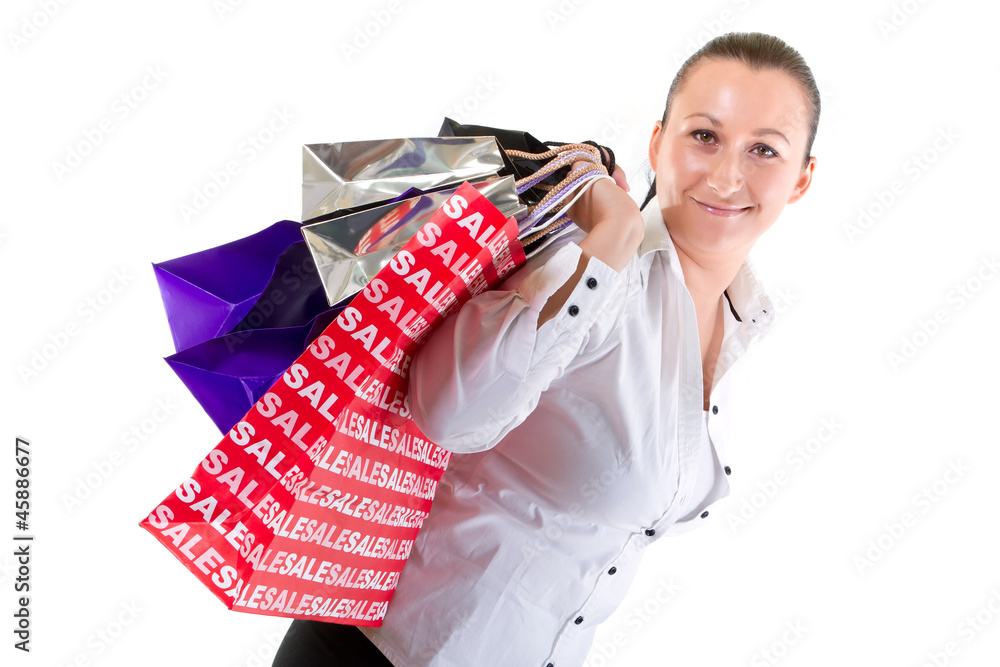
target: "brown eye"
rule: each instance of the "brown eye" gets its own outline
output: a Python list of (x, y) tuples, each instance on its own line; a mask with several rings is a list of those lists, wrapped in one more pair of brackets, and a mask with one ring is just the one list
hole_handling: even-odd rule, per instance
[(768, 158), (778, 157), (778, 153), (768, 146), (764, 145), (756, 145), (753, 150), (758, 156)]
[(696, 140), (702, 143), (709, 143), (712, 141), (713, 137), (712, 133), (704, 130), (695, 130), (692, 134)]

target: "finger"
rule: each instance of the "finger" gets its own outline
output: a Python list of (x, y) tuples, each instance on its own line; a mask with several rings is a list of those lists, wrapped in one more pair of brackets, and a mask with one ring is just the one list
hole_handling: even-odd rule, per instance
[(616, 164), (612, 177), (617, 185), (627, 192), (630, 192), (630, 186), (628, 185), (625, 173), (620, 166)]
[[(613, 173), (609, 174), (620, 187), (627, 192), (629, 192), (630, 188), (627, 182), (624, 171), (620, 169), (619, 165), (616, 163)], [(610, 161), (610, 155), (608, 149), (602, 146), (601, 148), (605, 163)]]

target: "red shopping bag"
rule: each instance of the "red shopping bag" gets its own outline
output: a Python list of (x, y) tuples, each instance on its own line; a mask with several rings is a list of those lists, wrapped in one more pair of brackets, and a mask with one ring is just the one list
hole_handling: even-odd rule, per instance
[(380, 626), (397, 581), (450, 455), (426, 439), (409, 418), (406, 381), (410, 357), (433, 326), (467, 299), (495, 285), (524, 261), (514, 218), (507, 218), (466, 182), (354, 299), (202, 461), (198, 468), (140, 523), (231, 609), (244, 612), (367, 626)]

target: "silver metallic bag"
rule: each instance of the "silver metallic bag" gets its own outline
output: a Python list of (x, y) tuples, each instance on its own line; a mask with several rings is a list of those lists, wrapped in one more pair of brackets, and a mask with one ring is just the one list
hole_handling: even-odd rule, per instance
[[(374, 277), (462, 183), (469, 180), (503, 213), (518, 220), (519, 236), (529, 256), (572, 228), (572, 222), (562, 211), (574, 193), (582, 194), (596, 175), (607, 176), (596, 149), (583, 144), (566, 144), (537, 153), (514, 150), (503, 151), (493, 136), (472, 136), (402, 139), (306, 145), (303, 152), (303, 208), (305, 224), (301, 231), (316, 265), (330, 306), (355, 295)], [(515, 182), (514, 176), (496, 176), (504, 167), (504, 156), (539, 160), (535, 171)], [(546, 193), (534, 206), (527, 207), (519, 195), (536, 185)], [(557, 185), (542, 185), (542, 181), (556, 171), (569, 174), (556, 180)], [(571, 172), (569, 165), (580, 160), (591, 164)]]
[[(329, 303), (333, 305), (359, 292), (392, 258), (447, 200), (456, 191), (457, 187), (419, 195), (329, 220), (304, 225), (302, 233), (314, 260)], [(526, 209), (517, 196), (513, 175), (478, 181), (471, 183), (505, 215), (517, 219), (525, 215)]]
[(413, 187), (425, 192), (451, 184), (455, 185), (497, 174), (504, 166), (500, 148), (493, 137), (430, 137), (303, 145), (303, 221), (326, 215), (339, 210), (394, 199)]

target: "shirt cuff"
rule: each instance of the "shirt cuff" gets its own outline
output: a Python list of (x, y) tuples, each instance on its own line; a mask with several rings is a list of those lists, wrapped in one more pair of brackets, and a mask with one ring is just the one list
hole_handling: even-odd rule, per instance
[(591, 257), (579, 281), (559, 311), (546, 325), (551, 324), (556, 332), (590, 330), (601, 317), (611, 316), (618, 310), (610, 307), (614, 296), (621, 293), (618, 287), (624, 276), (597, 258)]
[[(532, 318), (533, 341), (531, 357), (526, 361), (525, 372), (557, 349), (568, 351), (576, 351), (583, 339), (602, 317), (613, 318), (620, 309), (614, 307), (616, 295), (621, 295), (620, 282), (626, 279), (624, 273), (619, 273), (597, 258), (591, 257), (573, 290), (559, 311), (534, 332), (536, 318)], [(568, 243), (551, 256), (543, 265), (531, 273), (515, 290), (526, 301), (529, 309), (537, 315), (550, 297), (570, 279), (577, 270), (582, 251), (576, 243)]]
[(536, 313), (540, 312), (543, 306), (552, 295), (569, 280), (577, 268), (582, 251), (576, 243), (569, 243), (562, 247), (540, 267), (534, 271), (518, 286), (516, 290), (527, 303), (530, 309)]

